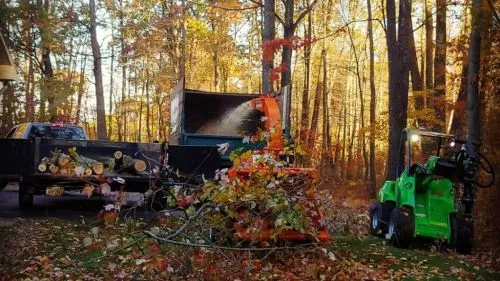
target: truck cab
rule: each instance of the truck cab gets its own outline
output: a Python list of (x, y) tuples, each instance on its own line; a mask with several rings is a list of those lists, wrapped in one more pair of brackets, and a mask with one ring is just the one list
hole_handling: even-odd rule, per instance
[(27, 123), (22, 123), (15, 126), (6, 134), (5, 138), (14, 139), (33, 139), (37, 137), (42, 138), (62, 139), (69, 140), (86, 140), (88, 139), (87, 135), (85, 131), (82, 127), (75, 125), (59, 123), (31, 122)]

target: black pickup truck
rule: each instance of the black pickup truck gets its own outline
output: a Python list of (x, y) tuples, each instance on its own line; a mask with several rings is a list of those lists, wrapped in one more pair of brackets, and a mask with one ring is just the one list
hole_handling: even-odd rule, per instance
[[(153, 171), (160, 171), (167, 166), (184, 174), (203, 174), (209, 178), (219, 166), (220, 157), (217, 152), (217, 147), (209, 146), (180, 146), (156, 143), (136, 143), (88, 140), (84, 130), (79, 126), (45, 123), (24, 123), (14, 127), (5, 138), (0, 138), (0, 153), (3, 157), (0, 163), (0, 190), (9, 182), (19, 182), (19, 208), (28, 208), (32, 206), (34, 195), (45, 194), (50, 186), (56, 186), (66, 190), (81, 190), (84, 185), (89, 184), (97, 187), (103, 183), (110, 182), (118, 178), (127, 191), (138, 192), (144, 192), (149, 189), (153, 180), (161, 180)], [(125, 169), (126, 165), (122, 163), (123, 169), (112, 169), (117, 150), (120, 158), (142, 163), (139, 170)], [(52, 163), (58, 159), (66, 158), (63, 162), (64, 166), (59, 167)], [(93, 167), (94, 163), (102, 163), (100, 169)], [(65, 168), (72, 164), (71, 168)]]

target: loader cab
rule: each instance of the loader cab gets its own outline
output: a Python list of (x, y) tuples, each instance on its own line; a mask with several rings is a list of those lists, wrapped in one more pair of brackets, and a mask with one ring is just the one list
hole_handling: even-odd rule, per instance
[(413, 129), (407, 128), (403, 130), (401, 140), (401, 153), (404, 157), (403, 166), (399, 168), (398, 174), (401, 174), (405, 169), (410, 175), (418, 165), (425, 166), (426, 162), (433, 156), (441, 158), (440, 164), (445, 165), (452, 157), (457, 148), (456, 149), (455, 137), (452, 135), (434, 132), (421, 129)]

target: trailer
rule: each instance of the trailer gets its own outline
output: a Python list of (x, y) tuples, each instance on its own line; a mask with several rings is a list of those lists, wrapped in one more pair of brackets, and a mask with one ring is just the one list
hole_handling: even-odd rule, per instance
[(220, 159), (216, 146), (182, 145), (170, 145), (166, 143), (140, 143), (88, 140), (84, 137), (70, 138), (53, 138), (49, 135), (32, 133), (42, 127), (53, 126), (46, 123), (25, 123), (17, 126), (9, 132), (8, 137), (0, 139), (0, 154), (4, 157), (0, 163), (0, 190), (9, 182), (19, 182), (19, 208), (28, 208), (33, 205), (34, 195), (50, 194), (51, 189), (56, 187), (62, 191), (81, 190), (86, 185), (95, 186), (97, 191), (102, 184), (108, 184), (112, 188), (122, 188), (129, 192), (144, 192), (151, 188), (154, 181), (161, 181), (157, 172), (167, 167), (186, 178), (193, 178), (192, 175), (204, 175), (208, 178), (213, 177), (216, 169), (220, 166)]

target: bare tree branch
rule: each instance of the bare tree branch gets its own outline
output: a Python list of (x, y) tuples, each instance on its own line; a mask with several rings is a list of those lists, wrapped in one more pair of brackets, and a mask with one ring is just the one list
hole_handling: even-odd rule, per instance
[(296, 27), (301, 21), (314, 7), (317, 4), (318, 0), (314, 0), (306, 9), (302, 11), (302, 12), (298, 17), (294, 24), (293, 25), (294, 30)]

